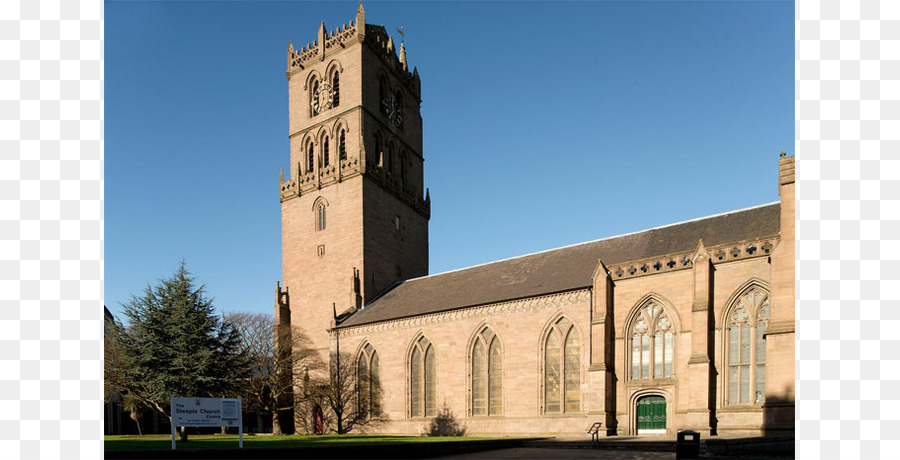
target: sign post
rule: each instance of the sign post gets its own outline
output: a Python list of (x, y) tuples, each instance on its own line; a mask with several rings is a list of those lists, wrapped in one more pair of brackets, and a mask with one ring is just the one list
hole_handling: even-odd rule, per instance
[(176, 397), (170, 395), (172, 422), (172, 449), (176, 449), (175, 434), (175, 426), (214, 427), (230, 427), (237, 426), (239, 430), (239, 447), (243, 448), (241, 398), (202, 398)]

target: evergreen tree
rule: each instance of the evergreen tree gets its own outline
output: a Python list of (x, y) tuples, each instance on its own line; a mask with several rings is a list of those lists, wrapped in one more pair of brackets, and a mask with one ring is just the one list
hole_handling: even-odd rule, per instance
[(185, 397), (221, 397), (234, 395), (248, 374), (247, 358), (239, 345), (238, 331), (231, 323), (216, 316), (212, 300), (204, 295), (203, 286), (196, 287), (183, 262), (171, 278), (163, 279), (155, 287), (148, 286), (141, 297), (134, 296), (124, 306), (124, 314), (129, 320), (128, 328), (116, 325), (114, 344), (119, 358), (109, 364), (118, 368), (110, 370), (121, 390), (170, 418), (170, 395)]

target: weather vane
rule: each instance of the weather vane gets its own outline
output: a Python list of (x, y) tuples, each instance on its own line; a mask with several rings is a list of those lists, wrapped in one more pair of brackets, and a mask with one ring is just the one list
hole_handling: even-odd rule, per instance
[[(400, 26), (400, 28), (396, 29), (397, 31), (401, 36), (401, 37), (405, 37), (405, 35), (402, 29), (403, 29), (403, 26)], [(401, 42), (403, 39), (404, 38), (401, 38)]]

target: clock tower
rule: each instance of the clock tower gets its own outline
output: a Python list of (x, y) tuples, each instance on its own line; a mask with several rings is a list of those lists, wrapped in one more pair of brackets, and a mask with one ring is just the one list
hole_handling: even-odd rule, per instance
[(408, 68), (404, 43), (398, 49), (384, 27), (366, 24), (363, 6), (360, 2), (355, 20), (330, 31), (321, 23), (316, 41), (299, 48), (287, 45), (287, 73), (289, 105), (290, 168), (286, 177), (283, 171), (279, 185), (282, 216), (283, 286), (278, 286), (275, 321), (282, 326), (300, 326), (325, 358), (331, 343), (328, 331), (334, 324), (334, 314), (353, 312), (399, 281), (428, 274), (428, 222), (430, 215), (430, 198), (424, 188), (420, 81), (417, 70)]

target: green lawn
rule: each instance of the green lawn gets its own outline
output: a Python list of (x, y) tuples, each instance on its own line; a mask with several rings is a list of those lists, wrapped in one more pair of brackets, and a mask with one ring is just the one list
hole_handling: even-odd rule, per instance
[[(389, 436), (385, 435), (304, 435), (278, 436), (245, 434), (243, 438), (245, 448), (254, 448), (301, 447), (335, 445), (358, 445), (421, 442), (447, 442), (498, 439), (509, 439), (507, 438), (470, 437)], [(171, 449), (171, 435), (119, 435), (119, 436), (104, 436), (104, 450), (156, 449)], [(176, 435), (176, 448), (181, 449), (228, 448), (238, 448), (238, 435), (191, 435), (188, 442), (184, 443), (180, 442)]]

